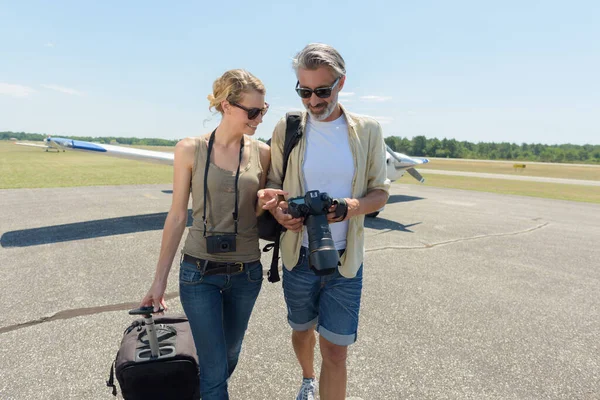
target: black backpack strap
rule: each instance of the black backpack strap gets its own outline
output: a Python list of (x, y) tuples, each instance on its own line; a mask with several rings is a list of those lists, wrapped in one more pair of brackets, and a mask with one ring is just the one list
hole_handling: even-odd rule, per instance
[(300, 124), (302, 119), (302, 112), (290, 112), (286, 114), (286, 132), (284, 144), (284, 160), (283, 167), (282, 184), (285, 178), (289, 157), (293, 149), (299, 141), (302, 135), (302, 132), (300, 128)]
[[(282, 186), (285, 178), (289, 156), (292, 150), (299, 141), (302, 135), (302, 131), (300, 128), (302, 117), (302, 112), (290, 112), (286, 114), (286, 131), (284, 145), (283, 170), (282, 179)], [(268, 274), (268, 281), (272, 283), (278, 282), (280, 279), (278, 268), (280, 236), (282, 229), (282, 225), (277, 225), (275, 239), (273, 246), (273, 252), (271, 264)]]

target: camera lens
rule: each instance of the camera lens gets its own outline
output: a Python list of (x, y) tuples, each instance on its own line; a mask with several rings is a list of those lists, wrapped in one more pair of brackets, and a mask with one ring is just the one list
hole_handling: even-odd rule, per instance
[(227, 250), (229, 247), (228, 243), (221, 243), (221, 245), (220, 246), (222, 250)]

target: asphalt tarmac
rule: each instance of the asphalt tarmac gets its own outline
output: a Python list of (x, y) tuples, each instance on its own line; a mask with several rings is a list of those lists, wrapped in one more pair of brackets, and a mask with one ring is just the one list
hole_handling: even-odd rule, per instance
[[(365, 221), (366, 255), (358, 341), (349, 348), (347, 399), (600, 399), (600, 205), (399, 184), (394, 184), (389, 203), (379, 217)], [(137, 306), (149, 287), (159, 252), (163, 221), (170, 205), (170, 185), (0, 190), (0, 299), (0, 399), (113, 399), (106, 382), (124, 330), (133, 319), (126, 311)], [(291, 346), (281, 283), (270, 284), (266, 278), (248, 329), (238, 367), (230, 382), (231, 399), (294, 399), (302, 377)], [(172, 268), (168, 288), (170, 312), (182, 312), (178, 294), (178, 258)], [(271, 253), (266, 253), (263, 261), (267, 270)], [(315, 363), (319, 372), (318, 348)]]

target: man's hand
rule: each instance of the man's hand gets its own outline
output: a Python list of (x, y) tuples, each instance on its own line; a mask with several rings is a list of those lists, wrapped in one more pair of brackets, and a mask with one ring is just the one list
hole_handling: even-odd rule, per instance
[(278, 204), (280, 194), (282, 197), (289, 193), (282, 190), (276, 189), (260, 189), (257, 193), (259, 205), (262, 209), (266, 210), (270, 210), (275, 208)]
[(300, 232), (302, 228), (304, 222), (304, 218), (293, 218), (288, 212), (288, 203), (285, 201), (280, 201), (277, 206), (269, 210), (280, 224), (288, 230), (295, 232)]
[(335, 211), (337, 208), (337, 204), (333, 204), (328, 210), (327, 219), (329, 224), (343, 221), (340, 217), (336, 217), (335, 215)]
[(348, 208), (347, 214), (346, 214), (345, 218), (341, 217), (336, 217), (335, 212), (337, 208), (337, 204), (332, 205), (328, 210), (327, 219), (329, 223), (333, 223), (340, 222), (347, 220), (358, 214), (360, 203), (358, 199), (345, 198), (346, 203)]

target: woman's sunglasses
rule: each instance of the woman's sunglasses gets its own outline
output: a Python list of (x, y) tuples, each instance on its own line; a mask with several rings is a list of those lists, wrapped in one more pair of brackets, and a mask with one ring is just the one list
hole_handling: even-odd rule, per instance
[(230, 104), (243, 110), (247, 112), (249, 121), (250, 120), (254, 120), (255, 119), (261, 114), (264, 116), (268, 110), (269, 106), (269, 104), (265, 102), (265, 107), (263, 108), (247, 108), (239, 104), (234, 102), (230, 102)]
[(311, 97), (313, 93), (320, 98), (327, 98), (331, 96), (332, 91), (340, 80), (339, 78), (329, 87), (325, 87), (314, 89), (303, 88), (299, 87), (299, 81), (298, 81), (295, 89), (299, 96), (304, 99), (307, 99)]

